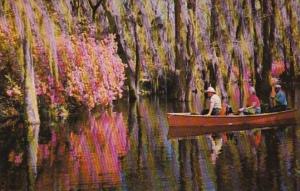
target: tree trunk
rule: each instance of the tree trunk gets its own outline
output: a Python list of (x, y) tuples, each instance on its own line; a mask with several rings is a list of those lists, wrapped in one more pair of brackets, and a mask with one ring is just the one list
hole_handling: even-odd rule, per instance
[[(254, 64), (254, 70), (255, 80), (258, 81), (262, 78), (261, 76), (261, 72), (262, 64), (260, 60), (260, 48), (262, 43), (260, 27), (258, 25), (259, 20), (260, 22), (258, 15), (255, 5), (255, 0), (251, 0), (251, 12), (253, 20), (253, 28), (254, 34), (253, 32), (254, 48), (254, 56), (253, 60)], [(256, 83), (256, 87), (258, 88), (258, 83)]]
[(176, 57), (175, 64), (175, 82), (177, 88), (174, 88), (173, 96), (180, 101), (186, 101), (186, 91), (187, 85), (186, 87), (187, 82), (186, 75), (186, 70), (188, 66), (187, 59), (187, 52), (185, 46), (185, 44), (183, 38), (184, 34), (182, 34), (183, 27), (185, 27), (182, 19), (182, 0), (174, 0), (175, 6), (175, 53)]
[[(215, 49), (217, 41), (217, 24), (218, 20), (216, 10), (216, 0), (211, 0), (211, 9), (210, 26), (210, 43), (213, 49)], [(213, 59), (214, 55), (212, 51), (211, 53), (212, 59), (211, 66), (209, 66), (210, 79), (210, 85), (214, 87), (216, 86), (216, 78), (214, 70), (214, 64), (216, 63), (213, 63), (214, 57)]]
[(4, 16), (4, 7), (3, 9), (5, 1), (6, 0), (2, 0), (0, 3), (0, 15), (1, 17)]
[[(10, 0), (10, 4), (14, 12), (18, 30), (21, 41), (19, 53), (23, 53), (19, 55), (19, 62), (21, 66), (22, 70), (22, 77), (24, 97), (24, 110), (25, 120), (29, 125), (39, 124), (40, 122), (38, 110), (38, 107), (35, 83), (35, 73), (34, 71), (32, 55), (30, 42), (29, 40), (31, 36), (31, 31), (30, 24), (27, 18), (22, 19), (21, 15), (25, 12), (21, 12), (17, 6), (14, 1)], [(29, 127), (28, 132), (33, 131)]]
[(140, 64), (141, 58), (140, 60), (141, 52), (141, 47), (138, 35), (137, 29), (137, 25), (136, 23), (132, 23), (134, 30), (133, 28), (134, 32), (135, 45), (136, 61), (136, 66), (135, 70), (136, 72), (135, 81), (135, 85), (137, 93), (139, 94), (140, 90), (139, 88), (140, 72)]
[(138, 34), (137, 29), (137, 20), (133, 12), (133, 7), (132, 9), (133, 4), (131, 1), (131, 4), (127, 3), (123, 6), (125, 6), (125, 12), (127, 19), (128, 22), (127, 22), (130, 32), (131, 36), (134, 41), (135, 45), (135, 53), (136, 59), (135, 68), (134, 85), (134, 89), (132, 89), (131, 94), (131, 98), (136, 99), (140, 98), (139, 97), (139, 89), (140, 71), (142, 59), (143, 51), (142, 53), (142, 48)]
[(151, 32), (151, 25), (149, 20), (149, 16), (146, 13), (146, 11), (143, 2), (140, 0), (136, 0), (136, 3), (139, 8), (142, 19), (142, 24), (145, 29), (146, 34), (145, 34), (147, 42), (148, 45), (152, 54), (152, 61), (154, 64), (158, 73), (158, 77), (162, 75), (162, 72), (161, 61), (157, 52), (157, 48), (155, 47), (154, 40), (152, 37), (153, 36)]
[(241, 5), (237, 7), (239, 14), (239, 18), (237, 28), (235, 34), (234, 40), (238, 42), (236, 43), (234, 43), (234, 51), (237, 58), (239, 69), (239, 77), (240, 97), (240, 107), (246, 106), (245, 105), (247, 97), (247, 91), (246, 87), (248, 83), (247, 81), (248, 81), (246, 74), (246, 67), (245, 58), (243, 52), (241, 51), (242, 49), (239, 43), (241, 40), (241, 36), (245, 30), (244, 17), (242, 10), (244, 9), (246, 4), (246, 0), (243, 0), (242, 5)]
[(174, 86), (179, 88), (177, 89), (173, 88), (173, 93), (172, 97), (177, 98), (180, 91), (182, 91), (181, 89), (180, 80), (178, 72), (180, 69), (180, 60), (178, 60), (180, 57), (180, 48), (178, 43), (180, 42), (180, 31), (182, 26), (180, 20), (181, 8), (180, 4), (180, 0), (174, 0), (175, 16), (175, 72), (174, 77), (176, 86)]
[(214, 86), (218, 85), (220, 90), (221, 90), (222, 97), (227, 97), (227, 93), (224, 86), (224, 82), (220, 67), (219, 58), (222, 53), (226, 61), (225, 65), (229, 63), (228, 59), (229, 57), (227, 53), (226, 47), (224, 45), (225, 43), (223, 38), (222, 40), (222, 32), (220, 27), (219, 26), (219, 17), (217, 9), (217, 2), (219, 1), (212, 0), (211, 15), (210, 21), (211, 23), (211, 31), (210, 42), (213, 46), (210, 52), (211, 52), (211, 66), (209, 67), (210, 71), (210, 82), (211, 86), (216, 87)]
[[(168, 71), (175, 72), (175, 64), (174, 53), (171, 44), (171, 42), (168, 42), (168, 38), (167, 27), (168, 27), (172, 28), (168, 30), (171, 30), (173, 29), (172, 23), (174, 23), (174, 19), (168, 15), (168, 22), (170, 23), (165, 23), (163, 22), (161, 10), (158, 8), (157, 3), (155, 0), (151, 0), (152, 9), (155, 14), (155, 18), (152, 22), (152, 26), (158, 31), (158, 42), (160, 42), (161, 43), (164, 50), (164, 56), (165, 54), (168, 70)], [(158, 84), (159, 82), (158, 87), (155, 89), (163, 90), (166, 95), (168, 95), (168, 85), (167, 81), (168, 75), (170, 73), (164, 72), (164, 82), (163, 84), (159, 83), (160, 82), (161, 82), (161, 79), (158, 79)], [(164, 2), (169, 12), (169, 5), (168, 7), (169, 2)], [(162, 93), (160, 92), (153, 92), (156, 93)], [(162, 89), (162, 86), (164, 86), (164, 89)]]
[[(190, 60), (191, 75), (189, 84), (187, 84), (189, 87), (186, 92), (188, 100), (192, 99), (191, 98), (192, 88), (196, 88), (194, 90), (195, 93), (199, 92), (196, 90), (203, 86), (203, 83), (196, 84), (196, 76), (199, 76), (200, 79), (205, 80), (205, 76), (203, 74), (205, 71), (205, 69), (202, 57), (198, 46), (198, 42), (195, 34), (197, 30), (196, 31), (197, 21), (196, 22), (197, 14), (196, 10), (197, 4), (198, 3), (194, 0), (189, 0), (188, 8), (192, 10), (188, 12), (190, 13), (189, 14), (188, 35), (187, 42), (188, 52)], [(194, 87), (191, 87), (193, 83), (194, 85), (195, 83)], [(196, 87), (198, 86), (199, 88)]]
[(25, 69), (24, 67), (25, 75), (24, 79), (25, 85), (25, 95), (24, 93), (25, 113), (26, 119), (29, 124), (39, 124), (40, 122), (38, 110), (37, 98), (35, 86), (35, 82), (34, 77), (35, 77), (33, 65), (31, 50), (31, 49), (30, 45), (25, 36), (23, 43), (24, 59)]
[[(212, 48), (212, 46), (210, 42), (210, 37), (211, 36), (207, 35), (210, 29), (209, 30), (208, 23), (205, 21), (207, 20), (205, 16), (203, 15), (202, 10), (199, 4), (197, 3), (196, 14), (196, 18), (200, 27), (200, 31), (201, 40), (203, 41), (205, 49), (203, 50), (202, 50), (204, 54), (207, 54), (209, 58), (212, 58), (213, 53)], [(201, 88), (201, 90), (206, 89), (208, 86), (210, 81), (209, 70), (209, 66), (204, 67), (207, 68), (207, 71), (203, 70), (202, 73), (203, 78), (204, 82), (204, 87)], [(198, 2), (200, 1), (196, 1)], [(204, 52), (205, 51), (207, 52)]]
[[(130, 98), (134, 99), (138, 99), (138, 94), (136, 86), (136, 73), (130, 50), (126, 41), (124, 37), (125, 37), (123, 27), (121, 23), (121, 19), (116, 7), (115, 6), (113, 2), (105, 0), (103, 0), (102, 3), (103, 8), (105, 11), (106, 16), (108, 19), (110, 26), (110, 32), (116, 34), (116, 39), (118, 43), (118, 51), (120, 56), (124, 62), (128, 65), (126, 73), (128, 79), (129, 93)], [(109, 6), (109, 4), (115, 15), (113, 15), (108, 6)]]
[(264, 17), (262, 25), (263, 29), (263, 48), (262, 73), (262, 77), (261, 81), (259, 78), (257, 85), (258, 89), (259, 89), (258, 93), (263, 102), (268, 103), (269, 101), (269, 96), (271, 91), (270, 80), (270, 76), (272, 61), (272, 56), (271, 52), (274, 42), (275, 19), (274, 6), (274, 0), (270, 1), (271, 0), (263, 0), (262, 3), (262, 12)]
[[(157, 28), (159, 35), (159, 41), (161, 42), (166, 53), (167, 60), (169, 64), (167, 65), (170, 67), (171, 71), (174, 71), (175, 69), (174, 58), (174, 54), (171, 47), (169, 42), (167, 41), (168, 37), (167, 36), (166, 27), (163, 22), (162, 18), (162, 14), (159, 8), (154, 4), (153, 0), (151, 0), (152, 8), (152, 9), (155, 13), (155, 19), (156, 20), (152, 21), (152, 25), (153, 25)], [(170, 17), (169, 18), (170, 22), (173, 22)], [(168, 9), (168, 5), (166, 5), (167, 7)]]
[[(290, 68), (285, 67), (287, 69), (289, 73), (287, 77), (288, 77), (287, 81), (291, 81), (292, 79), (295, 75), (294, 67), (295, 63), (296, 63), (300, 62), (298, 55), (299, 54), (299, 50), (293, 37), (292, 22), (292, 15), (291, 2), (292, 1), (288, 0), (282, 7), (280, 10), (281, 16), (283, 18), (283, 22), (285, 31), (288, 41), (288, 46), (284, 48), (286, 49), (283, 51), (288, 52), (288, 56), (286, 53), (286, 59), (285, 64), (289, 63)], [(276, 1), (277, 5), (277, 7), (281, 7), (281, 5), (280, 3)]]

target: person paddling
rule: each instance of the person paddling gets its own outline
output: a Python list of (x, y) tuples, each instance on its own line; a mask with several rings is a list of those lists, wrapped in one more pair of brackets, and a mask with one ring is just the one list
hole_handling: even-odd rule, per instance
[(210, 102), (208, 112), (206, 115), (219, 115), (221, 110), (221, 108), (222, 106), (220, 97), (217, 95), (215, 89), (212, 87), (207, 87), (209, 88), (205, 91), (210, 100), (209, 100)]
[(282, 89), (281, 90), (281, 85), (277, 84), (276, 86), (275, 84), (275, 90), (276, 94), (275, 97), (271, 97), (273, 105), (272, 106), (271, 111), (274, 112), (283, 111), (287, 109), (287, 101), (286, 96)]

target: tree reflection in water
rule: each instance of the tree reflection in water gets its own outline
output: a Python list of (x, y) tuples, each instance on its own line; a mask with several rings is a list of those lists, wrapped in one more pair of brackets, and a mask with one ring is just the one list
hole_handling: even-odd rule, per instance
[[(267, 188), (274, 190), (299, 190), (300, 159), (299, 140), (300, 133), (299, 126), (292, 126), (224, 133), (208, 135), (201, 135), (189, 138), (180, 138), (168, 139), (168, 125), (165, 115), (166, 111), (189, 111), (190, 106), (184, 106), (184, 103), (176, 104), (160, 100), (143, 99), (130, 105), (125, 101), (120, 103), (114, 108), (117, 112), (106, 112), (99, 114), (88, 114), (84, 119), (64, 124), (54, 125), (41, 124), (37, 148), (34, 143), (28, 145), (29, 140), (37, 140), (36, 136), (32, 139), (24, 139), (24, 127), (1, 129), (0, 150), (1, 155), (0, 164), (0, 190), (27, 190), (31, 188), (38, 190), (97, 190), (101, 189), (132, 190), (263, 190)], [(295, 103), (300, 103), (297, 99)]]
[(57, 130), (51, 130), (51, 139), (46, 143), (39, 144), (38, 166), (41, 168), (36, 183), (37, 189), (49, 188), (56, 189), (58, 186), (64, 190), (77, 189), (93, 189), (117, 186), (121, 184), (121, 168), (119, 158), (125, 156), (129, 148), (129, 143), (127, 139), (127, 130), (121, 113), (110, 113), (104, 112), (98, 118), (90, 114), (87, 121), (78, 123), (75, 126), (67, 128), (63, 126), (58, 127)]

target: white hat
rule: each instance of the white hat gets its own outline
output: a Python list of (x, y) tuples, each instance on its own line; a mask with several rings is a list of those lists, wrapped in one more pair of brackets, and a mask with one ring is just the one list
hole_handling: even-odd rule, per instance
[(251, 94), (256, 93), (255, 88), (254, 87), (250, 87), (249, 90)]
[(276, 83), (275, 88), (281, 88), (281, 85), (277, 84)]
[(212, 87), (208, 87), (208, 89), (204, 92), (207, 92), (216, 93), (215, 89)]

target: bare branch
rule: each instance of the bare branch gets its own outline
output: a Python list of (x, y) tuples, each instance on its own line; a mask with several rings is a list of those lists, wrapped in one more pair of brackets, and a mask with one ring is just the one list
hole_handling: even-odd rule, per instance
[(97, 9), (98, 9), (102, 2), (102, 0), (98, 0), (95, 6), (92, 1), (93, 0), (88, 0), (90, 6), (92, 10), (92, 16), (94, 21), (95, 19), (95, 17)]

